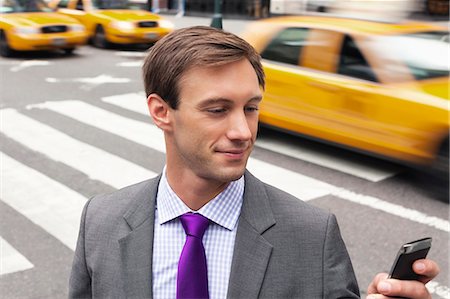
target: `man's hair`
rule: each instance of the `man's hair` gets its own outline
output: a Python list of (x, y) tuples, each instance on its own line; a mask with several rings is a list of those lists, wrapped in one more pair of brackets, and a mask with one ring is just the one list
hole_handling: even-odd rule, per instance
[(234, 62), (246, 58), (250, 62), (254, 69), (258, 79), (259, 84), (263, 89), (265, 85), (265, 78), (260, 56), (250, 44), (241, 38), (231, 33), (214, 28), (205, 26), (196, 26), (176, 30), (159, 40), (150, 50), (144, 61), (143, 72), (145, 90), (147, 97), (153, 93), (157, 94), (168, 103), (171, 108), (176, 109), (179, 103), (179, 83), (185, 73), (192, 68), (198, 66), (202, 67), (219, 66)]

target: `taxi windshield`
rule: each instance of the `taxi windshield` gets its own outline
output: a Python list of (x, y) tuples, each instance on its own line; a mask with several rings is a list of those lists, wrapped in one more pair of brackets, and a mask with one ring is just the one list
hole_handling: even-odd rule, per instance
[(11, 13), (32, 12), (50, 12), (52, 11), (43, 0), (0, 0), (0, 13)]
[(96, 9), (126, 9), (130, 8), (130, 4), (128, 0), (94, 0), (93, 2), (92, 0), (93, 7)]
[(376, 37), (370, 44), (388, 60), (398, 61), (402, 61), (407, 67), (416, 80), (422, 80), (440, 77), (445, 77), (449, 76), (449, 69), (450, 65), (449, 58), (449, 33), (442, 31), (432, 31), (428, 32), (421, 32), (399, 35)]

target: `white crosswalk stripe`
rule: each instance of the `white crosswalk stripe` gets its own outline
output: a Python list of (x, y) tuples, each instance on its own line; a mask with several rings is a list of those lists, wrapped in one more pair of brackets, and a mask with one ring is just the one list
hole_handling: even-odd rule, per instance
[(68, 100), (69, 101), (47, 102), (40, 104), (27, 106), (30, 108), (38, 108), (51, 110), (81, 122), (112, 133), (161, 152), (165, 152), (165, 144), (162, 131), (155, 126), (118, 115), (84, 102)]
[[(2, 133), (28, 149), (43, 154), (51, 160), (61, 162), (74, 169), (87, 175), (90, 179), (99, 181), (118, 189), (127, 185), (153, 177), (156, 173), (108, 152), (76, 139), (17, 110), (8, 108), (0, 110), (2, 118)], [(0, 152), (2, 159), (2, 189), (1, 200), (42, 228), (69, 248), (74, 251), (82, 207), (86, 201), (85, 197), (53, 179)], [(369, 196), (357, 193), (266, 162), (255, 158), (249, 158), (248, 168), (259, 178), (306, 201), (330, 195), (391, 214), (447, 232), (450, 226), (448, 221)], [(72, 119), (83, 125), (88, 125), (163, 153), (165, 152), (163, 133), (149, 121), (140, 121), (117, 114), (82, 101), (66, 100), (67, 101), (47, 102), (28, 106), (31, 116), (34, 109), (42, 109), (54, 112)], [(366, 169), (353, 165), (344, 167), (325, 158), (279, 144), (270, 140), (263, 140), (256, 145), (290, 156), (347, 173), (371, 181), (378, 181), (393, 175), (396, 171), (382, 168)], [(1, 274), (29, 269), (34, 266), (7, 242), (0, 237), (2, 252)], [(137, 113), (147, 114), (144, 93), (131, 93), (112, 97), (102, 98), (103, 102)], [(14, 186), (23, 186), (23, 188), (14, 188)]]
[(256, 159), (250, 158), (246, 167), (261, 180), (279, 188), (305, 201), (311, 200), (317, 198), (330, 194), (336, 187), (320, 181), (297, 173)]
[(111, 104), (118, 106), (124, 109), (148, 116), (148, 111), (146, 103), (146, 98), (144, 93), (128, 93), (130, 94), (116, 95), (102, 98), (102, 101)]
[(274, 139), (268, 139), (258, 138), (256, 145), (259, 147), (274, 151), (287, 156), (306, 161), (331, 169), (332, 169), (358, 177), (374, 182), (378, 182), (394, 175), (399, 171), (394, 167), (386, 167), (366, 166), (363, 164), (347, 160), (340, 159), (333, 156), (322, 154), (307, 148), (299, 148), (298, 146), (294, 146), (283, 144), (278, 140)]
[(32, 263), (11, 246), (7, 241), (0, 237), (0, 275), (2, 275), (30, 269), (34, 267)]
[(2, 109), (3, 129), (3, 133), (9, 137), (29, 148), (42, 153), (56, 161), (62, 162), (86, 174), (92, 179), (99, 180), (116, 188), (120, 188), (155, 176), (156, 174), (153, 172), (119, 157), (85, 143), (83, 143), (61, 132), (28, 117), (20, 113), (13, 109)]
[(1, 200), (45, 230), (64, 244), (74, 251), (79, 227), (79, 223), (82, 209), (87, 200), (86, 198), (62, 184), (25, 165), (20, 163), (3, 153), (1, 153), (2, 171), (2, 191)]

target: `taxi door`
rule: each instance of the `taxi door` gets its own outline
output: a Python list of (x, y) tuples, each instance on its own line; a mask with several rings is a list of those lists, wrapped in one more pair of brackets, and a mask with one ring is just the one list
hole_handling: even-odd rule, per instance
[[(320, 30), (313, 30), (309, 36), (310, 45), (304, 50), (300, 66), (311, 70), (309, 80), (305, 84), (306, 88), (302, 91), (302, 97), (310, 98), (324, 109), (315, 117), (321, 120), (322, 130), (321, 134), (325, 139), (381, 155), (393, 157), (403, 160), (415, 160), (418, 156), (428, 160), (429, 153), (425, 150), (426, 144), (429, 139), (428, 133), (419, 120), (423, 118), (421, 113), (430, 114), (430, 108), (408, 99), (410, 95), (400, 93), (383, 82), (386, 75), (382, 72), (387, 68), (377, 67), (376, 54), (363, 43), (364, 36), (346, 34), (339, 32)], [(394, 69), (402, 67), (391, 62), (389, 68)]]
[(343, 111), (338, 108), (342, 103), (342, 94), (339, 86), (336, 82), (336, 75), (332, 73), (337, 58), (342, 36), (328, 31), (299, 27), (284, 28), (277, 36), (276, 35), (261, 54), (266, 74), (267, 81), (264, 99), (261, 104), (260, 121), (264, 123), (299, 133), (332, 141), (339, 142), (346, 138), (347, 124), (342, 117)]

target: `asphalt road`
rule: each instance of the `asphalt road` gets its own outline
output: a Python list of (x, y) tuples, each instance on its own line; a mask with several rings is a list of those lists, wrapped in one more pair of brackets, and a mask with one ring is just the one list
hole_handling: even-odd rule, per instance
[[(0, 58), (1, 173), (2, 183), (0, 198), (0, 298), (63, 298), (67, 296), (67, 283), (78, 227), (81, 208), (88, 198), (99, 193), (108, 192), (153, 176), (164, 167), (164, 154), (162, 136), (147, 116), (140, 68), (145, 51), (102, 50), (85, 45), (69, 57), (58, 54), (26, 54), (7, 59)], [(248, 167), (256, 176), (309, 202), (336, 214), (356, 272), (362, 294), (375, 273), (389, 269), (399, 247), (402, 243), (427, 236), (434, 237), (433, 246), (429, 255), (441, 265), (441, 275), (429, 286), (434, 298), (449, 298), (449, 204), (438, 199), (442, 196), (441, 190), (421, 173), (401, 166), (292, 136), (264, 129), (261, 133)], [(179, 27), (197, 24), (209, 25), (211, 19), (203, 18), (167, 16)], [(246, 20), (224, 20), (224, 29), (238, 33), (244, 28)]]

